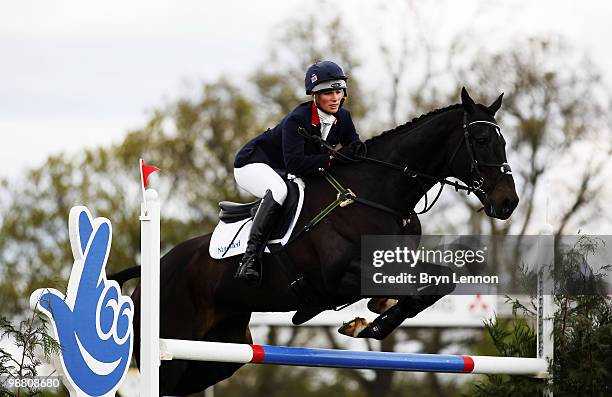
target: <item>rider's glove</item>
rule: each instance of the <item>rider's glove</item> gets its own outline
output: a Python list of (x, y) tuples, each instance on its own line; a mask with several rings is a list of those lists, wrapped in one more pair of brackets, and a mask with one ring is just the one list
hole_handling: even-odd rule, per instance
[(347, 145), (340, 148), (337, 153), (333, 153), (334, 159), (335, 162), (344, 163), (349, 163), (353, 162), (358, 161), (360, 156), (366, 156), (366, 144), (359, 140), (356, 140)]
[(359, 140), (354, 141), (347, 145), (342, 147), (338, 150), (332, 150), (328, 151), (329, 159), (327, 166), (318, 170), (321, 171), (330, 170), (334, 164), (347, 164), (359, 161), (359, 156), (365, 156), (367, 151), (365, 143)]

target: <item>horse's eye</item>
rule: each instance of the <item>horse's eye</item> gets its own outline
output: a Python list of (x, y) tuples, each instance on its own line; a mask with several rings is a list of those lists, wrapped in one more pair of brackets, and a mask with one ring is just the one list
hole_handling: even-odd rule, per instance
[(479, 129), (474, 129), (472, 132), (472, 136), (475, 142), (479, 144), (488, 144), (491, 138), (491, 131), (485, 128), (477, 128)]

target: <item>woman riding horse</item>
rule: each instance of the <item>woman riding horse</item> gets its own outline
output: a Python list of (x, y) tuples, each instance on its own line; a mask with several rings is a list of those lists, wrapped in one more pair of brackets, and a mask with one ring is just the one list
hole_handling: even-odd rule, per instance
[(261, 257), (274, 224), (287, 195), (287, 187), (281, 175), (288, 173), (298, 176), (306, 176), (330, 168), (335, 159), (333, 154), (306, 139), (297, 129), (302, 128), (333, 146), (341, 144), (344, 149), (342, 154), (348, 154), (358, 146), (355, 142), (361, 143), (349, 111), (342, 107), (347, 96), (347, 78), (341, 67), (330, 61), (322, 61), (312, 65), (306, 70), (305, 85), (306, 94), (312, 96), (312, 100), (299, 105), (286, 116), (276, 127), (269, 129), (246, 144), (236, 155), (234, 166), (234, 174), (237, 184), (246, 191), (262, 199), (254, 218), (245, 254), (239, 264), (235, 277), (244, 280), (251, 286), (258, 286), (261, 281)]
[[(358, 203), (335, 209), (313, 228), (285, 248), (296, 269), (308, 283), (320, 310), (340, 306), (366, 297), (361, 292), (361, 237), (367, 235), (421, 235), (420, 222), (413, 209), (435, 183), (450, 183), (446, 177), (458, 178), (481, 201), (486, 215), (499, 219), (508, 219), (519, 202), (512, 174), (507, 163), (504, 137), (495, 119), (502, 102), (501, 96), (488, 106), (474, 102), (463, 88), (460, 103), (435, 110), (388, 131), (379, 134), (367, 141), (367, 155), (348, 166), (334, 166), (333, 176), (343, 186), (375, 206)], [(253, 344), (249, 329), (251, 312), (284, 312), (303, 309), (303, 301), (291, 287), (291, 280), (282, 266), (273, 266), (273, 258), (263, 257), (267, 267), (259, 290), (234, 277), (237, 258), (213, 259), (209, 253), (211, 233), (187, 240), (176, 246), (160, 259), (160, 338)], [(230, 376), (244, 364), (174, 360), (161, 362), (161, 395), (186, 395), (200, 391)], [(398, 302), (385, 310), (375, 309), (379, 315), (371, 323), (357, 326), (351, 337), (383, 339), (407, 318), (413, 317), (437, 300), (446, 291), (430, 291), (431, 296), (391, 295)], [(307, 189), (304, 193), (303, 206), (295, 230), (302, 230), (325, 208), (337, 198), (337, 193), (327, 180), (316, 175), (303, 177)], [(141, 291), (139, 285), (132, 295), (134, 306), (134, 355), (139, 358)], [(328, 142), (343, 143), (338, 132), (340, 123), (351, 123), (347, 112), (335, 110), (337, 121), (326, 137)], [(295, 123), (296, 118), (317, 134), (321, 117), (315, 128), (308, 124), (313, 114), (312, 105), (284, 122)], [(295, 171), (291, 162), (285, 168), (281, 142), (276, 141), (276, 162), (263, 162), (268, 167)], [(306, 154), (318, 154), (327, 160), (311, 168), (311, 173), (328, 163), (330, 157), (300, 140)], [(383, 206), (397, 210), (399, 216), (379, 209)], [(413, 214), (405, 220), (401, 214)], [(314, 102), (322, 102), (321, 95)]]

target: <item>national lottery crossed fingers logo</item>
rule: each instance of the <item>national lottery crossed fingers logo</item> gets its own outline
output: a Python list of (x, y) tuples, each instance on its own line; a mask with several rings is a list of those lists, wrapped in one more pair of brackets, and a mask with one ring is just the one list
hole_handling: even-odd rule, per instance
[(99, 217), (94, 219), (86, 207), (78, 206), (71, 209), (69, 217), (69, 230), (74, 262), (65, 297), (60, 291), (49, 288), (38, 289), (30, 295), (30, 306), (49, 317), (55, 337), (61, 346), (60, 365), (59, 369), (63, 374), (71, 396), (114, 396), (129, 367), (133, 348), (133, 327), (132, 322), (134, 309), (132, 300), (127, 296), (123, 296), (117, 282), (106, 279), (106, 266), (112, 239), (112, 228), (109, 219)]

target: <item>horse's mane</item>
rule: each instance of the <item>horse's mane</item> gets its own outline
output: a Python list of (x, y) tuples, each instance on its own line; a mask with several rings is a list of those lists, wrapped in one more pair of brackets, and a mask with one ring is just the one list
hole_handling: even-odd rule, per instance
[(409, 121), (404, 124), (397, 126), (392, 129), (384, 131), (381, 133), (367, 140), (366, 142), (371, 142), (379, 138), (393, 134), (411, 131), (430, 119), (434, 116), (438, 115), (447, 111), (454, 110), (462, 107), (463, 105), (459, 103), (450, 105), (443, 108), (436, 109), (428, 113), (419, 116)]

